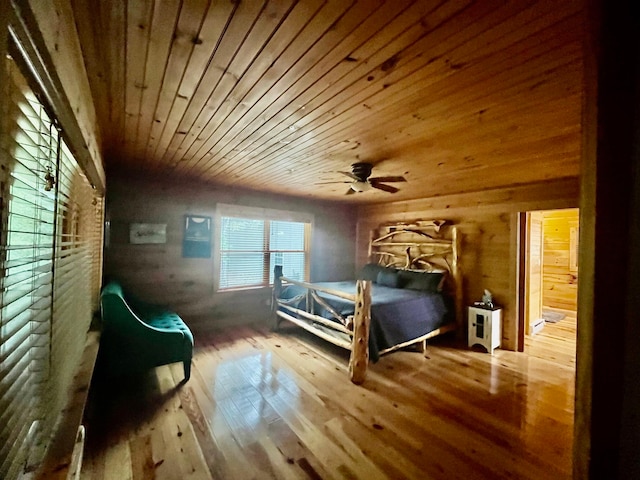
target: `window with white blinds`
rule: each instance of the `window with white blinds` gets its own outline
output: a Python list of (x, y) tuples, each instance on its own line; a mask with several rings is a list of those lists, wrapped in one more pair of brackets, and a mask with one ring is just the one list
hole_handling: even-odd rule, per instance
[(273, 284), (274, 277), (273, 266), (280, 265), (283, 267), (283, 275), (291, 279), (303, 281), (307, 278), (306, 271), (307, 260), (306, 241), (306, 224), (298, 222), (276, 221), (269, 221), (269, 249), (270, 255), (269, 284)]
[[(101, 274), (102, 222), (102, 199), (95, 196), (94, 190), (79, 166), (64, 140), (60, 140), (60, 146), (57, 175), (57, 230), (54, 263), (52, 328), (51, 335), (51, 378), (72, 380), (84, 347), (84, 342), (94, 311), (97, 311)], [(52, 404), (59, 409), (64, 407), (67, 391), (58, 388), (53, 390)]]
[(222, 214), (220, 218), (220, 263), (219, 290), (227, 289), (266, 286), (273, 284), (273, 269), (275, 265), (283, 265), (283, 273), (286, 277), (303, 281), (308, 279), (309, 250), (308, 241), (311, 224), (307, 222), (237, 217)]
[(43, 455), (59, 414), (66, 402), (72, 378), (78, 365), (93, 312), (97, 305), (102, 257), (102, 198), (97, 197), (64, 141), (59, 130), (13, 61), (7, 57), (6, 63), (10, 81), (2, 87), (0, 137), (0, 175), (2, 199), (1, 209), (0, 280), (0, 479), (16, 479), (30, 466), (36, 465)]
[(14, 478), (28, 459), (31, 446), (43, 442), (50, 359), (50, 348), (55, 217), (55, 190), (45, 190), (44, 176), (55, 167), (58, 145), (58, 133), (51, 120), (33, 94), (25, 89), (26, 83), (12, 62), (8, 62), (12, 80), (6, 87), (2, 132), (3, 198), (2, 277), (1, 281), (0, 340), (0, 478)]

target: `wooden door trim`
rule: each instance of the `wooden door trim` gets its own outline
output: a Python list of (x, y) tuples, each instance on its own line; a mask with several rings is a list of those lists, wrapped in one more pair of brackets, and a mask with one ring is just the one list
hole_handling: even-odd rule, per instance
[(527, 297), (526, 292), (526, 281), (527, 271), (526, 267), (527, 259), (527, 230), (528, 226), (527, 217), (527, 212), (518, 212), (518, 273), (517, 308), (518, 321), (517, 348), (517, 352), (523, 352), (525, 341)]

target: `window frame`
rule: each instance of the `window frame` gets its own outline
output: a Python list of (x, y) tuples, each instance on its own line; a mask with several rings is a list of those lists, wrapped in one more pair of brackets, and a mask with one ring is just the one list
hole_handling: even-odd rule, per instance
[[(220, 293), (249, 290), (267, 289), (272, 288), (273, 283), (269, 281), (273, 268), (271, 264), (271, 254), (280, 252), (283, 250), (270, 250), (270, 236), (271, 222), (278, 221), (304, 223), (304, 281), (308, 282), (310, 278), (311, 254), (311, 241), (314, 220), (313, 215), (309, 213), (225, 204), (218, 204), (216, 209), (215, 222), (216, 233), (214, 275), (214, 292)], [(264, 248), (262, 252), (267, 266), (263, 271), (262, 284), (227, 287), (221, 287), (222, 245), (222, 219), (228, 217), (252, 220), (259, 220), (264, 222)]]

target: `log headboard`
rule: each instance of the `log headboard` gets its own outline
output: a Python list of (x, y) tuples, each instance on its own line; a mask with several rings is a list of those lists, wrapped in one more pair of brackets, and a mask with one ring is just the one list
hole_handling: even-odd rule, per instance
[(463, 298), (462, 278), (460, 266), (460, 237), (457, 227), (446, 220), (417, 220), (410, 223), (403, 223), (383, 224), (371, 231), (368, 254), (369, 262), (406, 270), (415, 270), (447, 273), (444, 290), (455, 298), (456, 312), (456, 322), (458, 326), (458, 332), (462, 331), (464, 307)]

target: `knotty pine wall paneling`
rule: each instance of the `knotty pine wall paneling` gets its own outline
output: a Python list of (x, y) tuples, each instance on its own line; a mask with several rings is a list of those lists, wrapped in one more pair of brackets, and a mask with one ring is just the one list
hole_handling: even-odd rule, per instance
[[(503, 329), (502, 348), (515, 350), (517, 345), (517, 257), (517, 212), (533, 210), (574, 207), (578, 201), (579, 183), (576, 178), (562, 180), (473, 193), (444, 196), (425, 199), (364, 206), (358, 208), (358, 219), (356, 263), (358, 267), (367, 262), (369, 231), (381, 223), (404, 221), (409, 222), (419, 219), (447, 219), (458, 225), (462, 238), (461, 266), (463, 278), (464, 305), (467, 305), (481, 298), (484, 289), (491, 290), (496, 303), (503, 306)], [(467, 333), (461, 332), (461, 339)]]
[[(65, 129), (67, 136), (72, 136), (70, 146), (93, 184), (102, 192), (105, 182), (102, 152), (102, 138), (95, 107), (76, 26), (74, 11), (70, 0), (53, 0), (44, 2), (37, 0), (29, 0), (28, 4), (31, 8), (43, 41), (41, 48), (46, 48), (55, 71), (50, 73), (58, 78), (71, 114), (74, 118), (60, 118), (63, 114), (62, 110), (55, 112), (62, 122), (66, 121)], [(76, 137), (74, 126), (70, 123), (76, 123), (79, 132)]]
[[(167, 305), (179, 313), (194, 328), (207, 328), (263, 320), (270, 314), (268, 303), (271, 293), (270, 289), (261, 289), (215, 293), (214, 265), (220, 232), (214, 230), (212, 236), (212, 258), (182, 258), (182, 247), (184, 215), (190, 214), (215, 217), (218, 203), (308, 212), (315, 216), (311, 241), (311, 281), (335, 281), (353, 278), (355, 267), (355, 208), (328, 203), (314, 203), (299, 199), (262, 194), (236, 189), (220, 189), (204, 184), (172, 184), (167, 181), (145, 181), (140, 177), (110, 176), (107, 203), (107, 213), (110, 224), (110, 233), (105, 253), (105, 276), (119, 279), (128, 291), (146, 301)], [(129, 243), (129, 227), (130, 223), (167, 223), (167, 244), (133, 245)]]
[(576, 310), (577, 306), (578, 274), (578, 268), (571, 268), (571, 254), (572, 228), (576, 236), (578, 232), (579, 216), (579, 209), (564, 209), (552, 211), (544, 211), (543, 218), (544, 245), (543, 252), (543, 305), (547, 307), (570, 310)]
[[(9, 2), (0, 2), (0, 58), (4, 58), (8, 53), (8, 34), (9, 12)], [(5, 62), (0, 62), (0, 85), (7, 85), (7, 74)]]

